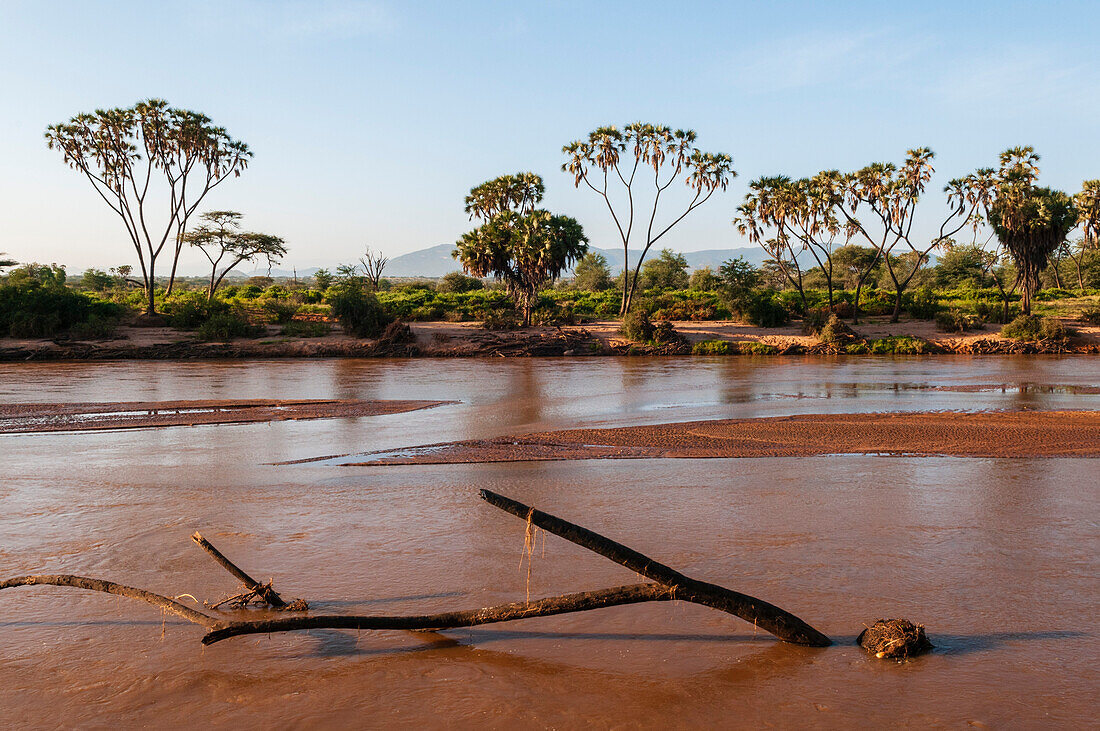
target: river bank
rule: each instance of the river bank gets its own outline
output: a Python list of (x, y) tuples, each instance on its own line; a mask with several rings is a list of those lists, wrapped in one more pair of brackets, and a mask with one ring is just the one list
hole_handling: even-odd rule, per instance
[(475, 322), (410, 322), (408, 338), (367, 340), (353, 338), (338, 332), (315, 338), (282, 337), (274, 326), (266, 336), (222, 342), (200, 342), (189, 333), (168, 328), (120, 327), (112, 338), (97, 341), (54, 339), (0, 339), (0, 362), (33, 361), (240, 359), (348, 357), (495, 357), (665, 355), (822, 355), (882, 353), (915, 354), (1100, 354), (1100, 326), (1067, 322), (1075, 334), (1066, 341), (1018, 341), (1000, 337), (997, 327), (960, 334), (939, 332), (930, 321), (910, 320), (891, 324), (884, 318), (870, 318), (856, 327), (857, 340), (843, 344), (825, 343), (815, 336), (803, 334), (797, 325), (775, 328), (761, 328), (731, 321), (682, 321), (672, 323), (683, 341), (661, 345), (633, 343), (618, 334), (618, 321), (603, 321), (573, 326), (544, 326), (504, 331), (488, 331)]

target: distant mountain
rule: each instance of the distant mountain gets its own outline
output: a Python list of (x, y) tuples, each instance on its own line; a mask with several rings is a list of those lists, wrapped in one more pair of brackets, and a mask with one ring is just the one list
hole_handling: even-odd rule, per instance
[[(461, 266), (451, 255), (455, 245), (443, 244), (395, 257), (387, 264), (384, 275), (394, 277), (440, 277), (448, 273), (461, 270)], [(713, 249), (683, 253), (691, 270), (709, 266), (716, 270), (723, 262), (740, 256), (757, 267), (767, 258), (761, 248), (739, 248), (735, 249)], [(593, 247), (589, 250), (602, 254), (607, 259), (609, 268), (616, 274), (622, 270), (624, 259), (622, 249), (612, 250)], [(636, 263), (637, 251), (631, 250), (631, 266)], [(657, 256), (657, 248), (651, 250), (647, 258)], [(310, 270), (301, 270), (300, 275)]]

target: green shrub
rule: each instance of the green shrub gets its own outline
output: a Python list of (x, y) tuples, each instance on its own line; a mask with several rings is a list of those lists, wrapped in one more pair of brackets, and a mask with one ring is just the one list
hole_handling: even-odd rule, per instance
[(678, 332), (674, 328), (673, 323), (667, 320), (662, 320), (656, 324), (652, 337), (652, 342), (658, 345), (663, 345), (680, 343), (685, 342), (685, 338)]
[(822, 342), (830, 344), (837, 344), (850, 342), (856, 338), (854, 331), (847, 325), (835, 314), (831, 314), (818, 334)]
[(844, 349), (845, 353), (854, 355), (859, 354), (868, 354), (870, 351), (867, 343), (863, 341), (847, 344)]
[(57, 282), (44, 283), (28, 277), (16, 284), (0, 285), (0, 335), (31, 338), (52, 336), (65, 331), (79, 324), (86, 323), (94, 316), (100, 320), (117, 319), (124, 311), (118, 304), (97, 299), (70, 289)]
[(1087, 307), (1081, 311), (1080, 320), (1093, 325), (1100, 325), (1100, 305)]
[(692, 349), (692, 355), (728, 355), (736, 351), (732, 342), (723, 340), (707, 340), (695, 343)]
[(214, 314), (199, 326), (196, 330), (196, 337), (201, 340), (208, 341), (223, 341), (227, 342), (237, 337), (255, 337), (264, 333), (265, 329), (262, 325), (253, 325), (242, 312), (231, 310)]
[(869, 354), (889, 354), (912, 355), (925, 354), (931, 352), (930, 344), (923, 339), (911, 336), (891, 336), (869, 341), (867, 345)]
[(764, 290), (752, 292), (743, 314), (746, 320), (752, 325), (767, 328), (784, 326), (789, 320), (790, 314), (787, 309), (775, 296), (772, 292)]
[(940, 309), (939, 299), (935, 291), (928, 287), (921, 287), (907, 296), (905, 302), (905, 308), (912, 317), (917, 319), (932, 320)]
[(773, 355), (778, 354), (779, 350), (776, 346), (761, 342), (742, 342), (740, 345), (740, 350), (743, 354), (760, 355)]
[(332, 313), (347, 333), (360, 338), (376, 338), (380, 336), (387, 325), (394, 319), (380, 302), (376, 295), (358, 288), (341, 288), (330, 299)]
[(960, 333), (976, 329), (981, 329), (983, 325), (982, 319), (977, 315), (965, 313), (958, 309), (954, 308), (949, 310), (940, 312), (935, 315), (935, 321), (938, 328), (943, 331)]
[(213, 316), (227, 313), (231, 308), (228, 303), (220, 299), (208, 300), (205, 292), (195, 291), (184, 291), (176, 294), (164, 301), (161, 307), (161, 312), (166, 316), (170, 327), (187, 330), (198, 328)]
[(272, 317), (273, 321), (278, 324), (285, 324), (290, 322), (299, 309), (299, 305), (288, 299), (271, 297), (261, 300), (261, 308)]
[(1070, 334), (1066, 327), (1059, 319), (1051, 317), (1046, 317), (1042, 319), (1040, 330), (1040, 335), (1043, 340), (1056, 340), (1060, 341), (1068, 338)]
[(451, 272), (442, 277), (436, 287), (436, 291), (440, 293), (463, 293), (476, 290), (480, 290), (484, 288), (484, 283), (481, 279), (468, 276), (460, 272)]
[(309, 338), (320, 337), (330, 334), (331, 328), (328, 322), (317, 321), (291, 320), (284, 325), (281, 331), (282, 335), (290, 337)]
[(112, 338), (115, 334), (118, 324), (118, 317), (103, 316), (92, 313), (86, 321), (73, 325), (70, 331), (72, 335), (78, 338), (91, 340), (100, 339), (104, 340)]
[(819, 335), (822, 330), (829, 321), (831, 316), (835, 317), (828, 309), (818, 308), (813, 308), (806, 311), (803, 317), (802, 330), (804, 334), (813, 335)]
[(502, 311), (490, 311), (486, 313), (481, 322), (482, 329), (497, 331), (506, 330), (514, 330), (520, 328), (521, 324), (520, 320), (514, 311), (508, 310)]
[(1010, 339), (1030, 341), (1043, 340), (1065, 340), (1069, 334), (1067, 330), (1059, 319), (1048, 317), (1041, 317), (1037, 315), (1021, 315), (1003, 327), (1001, 331), (1002, 336)]
[(631, 310), (625, 316), (619, 329), (619, 333), (629, 340), (636, 342), (647, 342), (652, 341), (655, 328), (645, 310), (641, 308)]

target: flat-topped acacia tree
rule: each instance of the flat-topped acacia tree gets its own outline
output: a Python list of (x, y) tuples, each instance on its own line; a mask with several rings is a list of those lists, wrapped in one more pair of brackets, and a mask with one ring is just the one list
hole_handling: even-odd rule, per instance
[[(615, 223), (624, 251), (624, 272), (630, 269), (630, 248), (637, 211), (647, 218), (644, 241), (632, 274), (624, 277), (620, 315), (624, 315), (629, 311), (643, 262), (651, 247), (689, 214), (708, 200), (718, 190), (725, 190), (736, 173), (732, 166), (732, 159), (728, 154), (703, 152), (695, 146), (696, 133), (691, 130), (673, 129), (669, 126), (638, 122), (627, 125), (621, 130), (613, 126), (600, 127), (588, 135), (587, 139), (575, 141), (562, 147), (567, 159), (561, 169), (574, 175), (575, 187), (586, 185), (603, 199)], [(669, 223), (657, 223), (657, 213), (662, 196), (675, 181), (681, 177), (692, 194), (687, 204)], [(643, 174), (652, 198), (639, 204), (637, 196), (641, 195), (639, 173)], [(626, 201), (613, 202), (613, 198), (624, 194)], [(620, 186), (619, 193), (611, 191)]]
[(240, 263), (264, 257), (271, 266), (286, 254), (285, 240), (277, 236), (240, 230), (241, 213), (233, 211), (211, 211), (200, 215), (201, 224), (184, 236), (186, 243), (202, 252), (212, 267), (207, 289), (208, 299), (212, 301), (216, 290), (228, 273)]
[(544, 188), (542, 178), (532, 172), (498, 177), (473, 188), (466, 198), (465, 209), (471, 218), (482, 221), (481, 225), (461, 237), (453, 254), (468, 273), (478, 277), (494, 276), (502, 281), (521, 312), (524, 326), (529, 326), (539, 290), (587, 252), (588, 243), (581, 226), (575, 219), (534, 207), (543, 200)]
[(128, 108), (103, 109), (75, 116), (67, 122), (49, 126), (45, 134), (49, 147), (61, 150), (66, 164), (85, 175), (97, 193), (122, 220), (137, 253), (146, 297), (146, 313), (155, 313), (154, 289), (157, 260), (167, 247), (171, 257), (170, 293), (189, 219), (212, 188), (245, 170), (253, 154), (245, 144), (230, 137), (225, 129), (213, 125), (210, 118), (200, 113), (170, 107), (165, 100), (148, 99)]

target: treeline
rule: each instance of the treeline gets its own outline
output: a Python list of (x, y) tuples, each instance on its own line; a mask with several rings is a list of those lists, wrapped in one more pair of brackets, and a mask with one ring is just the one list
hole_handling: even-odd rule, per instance
[[(354, 337), (378, 337), (393, 321), (478, 321), (490, 328), (513, 328), (523, 324), (512, 296), (502, 284), (456, 272), (437, 280), (396, 282), (367, 276), (362, 265), (347, 265), (295, 281), (261, 277), (218, 287), (212, 298), (202, 278), (178, 278), (171, 294), (163, 284), (154, 289), (155, 304), (168, 326), (211, 340), (274, 334), (290, 337), (314, 337), (328, 334), (335, 323)], [(855, 246), (833, 252), (837, 275), (831, 292), (812, 271), (805, 276), (801, 290), (791, 286), (772, 262), (757, 268), (738, 258), (715, 270), (704, 268), (689, 272), (683, 255), (666, 249), (640, 267), (632, 310), (649, 322), (737, 319), (759, 327), (778, 327), (798, 319), (805, 328), (819, 332), (832, 314), (846, 319), (855, 315), (857, 264), (872, 253)], [(147, 306), (146, 290), (117, 268), (107, 272), (91, 269), (70, 280), (61, 266), (28, 264), (0, 276), (0, 335), (12, 337), (47, 337), (67, 333), (80, 338), (110, 337), (120, 323), (135, 318)], [(935, 320), (944, 331), (963, 331), (989, 322), (1006, 323), (1020, 314), (1021, 295), (1005, 293), (994, 284), (995, 277), (1012, 278), (1012, 271), (990, 271), (977, 250), (957, 246), (923, 269), (899, 303), (884, 266), (872, 273), (859, 293), (859, 308), (865, 315), (889, 315), (898, 310), (915, 319)], [(531, 321), (536, 324), (575, 324), (618, 317), (624, 274), (613, 275), (602, 255), (589, 252), (578, 261), (574, 275), (541, 290), (531, 304)], [(1079, 267), (1062, 259), (1040, 274), (1044, 287), (1035, 297), (1045, 314), (1100, 319), (1100, 255), (1087, 251)], [(1085, 285), (1071, 290), (1057, 286), (1071, 282)]]

